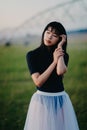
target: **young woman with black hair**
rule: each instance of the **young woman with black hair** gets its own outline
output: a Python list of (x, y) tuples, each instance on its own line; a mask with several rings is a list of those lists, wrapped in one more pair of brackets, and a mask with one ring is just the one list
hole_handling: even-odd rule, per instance
[(64, 88), (63, 79), (63, 75), (67, 72), (67, 68), (69, 59), (69, 56), (66, 51), (67, 43), (67, 36), (66, 31), (62, 24), (58, 22), (54, 21), (53, 21), (46, 26), (43, 32), (41, 41), (41, 45), (37, 48), (28, 52), (27, 55), (27, 61), (29, 69), (32, 79), (36, 86), (37, 90), (33, 95), (30, 103), (25, 124), (24, 130), (79, 130), (79, 129), (76, 117), (72, 104), (68, 95), (65, 91)]

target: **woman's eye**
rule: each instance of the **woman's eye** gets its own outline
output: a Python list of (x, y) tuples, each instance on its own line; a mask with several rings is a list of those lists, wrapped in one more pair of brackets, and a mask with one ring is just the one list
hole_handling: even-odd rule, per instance
[(50, 34), (49, 30), (48, 32), (47, 30), (47, 34)]
[(55, 34), (52, 35), (55, 37), (57, 37), (57, 35)]

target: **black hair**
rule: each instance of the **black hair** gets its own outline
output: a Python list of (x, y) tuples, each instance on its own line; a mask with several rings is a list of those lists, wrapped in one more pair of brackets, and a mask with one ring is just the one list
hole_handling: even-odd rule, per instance
[[(66, 42), (62, 47), (64, 51), (65, 52), (66, 52), (67, 42), (67, 35), (66, 31), (64, 27), (61, 23), (54, 21), (52, 22), (50, 22), (45, 28), (42, 34), (41, 45), (42, 46), (44, 46), (44, 34), (46, 30), (50, 27), (53, 28), (51, 29), (56, 31), (54, 32), (58, 35), (62, 35), (62, 34), (66, 35)], [(58, 42), (56, 46), (57, 48), (57, 46), (59, 42)]]

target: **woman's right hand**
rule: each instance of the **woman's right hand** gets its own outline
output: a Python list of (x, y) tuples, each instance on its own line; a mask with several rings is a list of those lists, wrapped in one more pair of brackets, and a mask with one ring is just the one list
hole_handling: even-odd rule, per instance
[(53, 55), (53, 59), (56, 64), (57, 64), (59, 57), (64, 55), (64, 53), (61, 47), (57, 47), (54, 52)]

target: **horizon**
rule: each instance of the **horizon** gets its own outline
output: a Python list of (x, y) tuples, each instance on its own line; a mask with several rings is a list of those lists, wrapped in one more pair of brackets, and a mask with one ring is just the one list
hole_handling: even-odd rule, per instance
[[(50, 4), (50, 0), (47, 0), (43, 2), (42, 0), (37, 0), (36, 4), (34, 0), (30, 1), (26, 0), (26, 2), (23, 0), (22, 1), (20, 0), (19, 1), (15, 0), (7, 0), (9, 1), (0, 0), (1, 1), (0, 8), (0, 16), (1, 20), (0, 25), (0, 32), (7, 29), (12, 30), (20, 29), (24, 27), (22, 26), (28, 26), (30, 28), (32, 26), (38, 25), (38, 16), (39, 18), (39, 25), (43, 23), (42, 19), (43, 16), (44, 21), (46, 18), (46, 14), (48, 19), (50, 20), (44, 22), (44, 26), (48, 21), (52, 21), (53, 19), (59, 21), (61, 21), (67, 30), (75, 30), (81, 28), (87, 28), (87, 12), (86, 7), (87, 9), (86, 3), (87, 1), (85, 0), (84, 1), (78, 0), (75, 1), (71, 0), (61, 0), (61, 2), (59, 2), (56, 0), (52, 0)], [(72, 11), (72, 6), (75, 12), (74, 14)], [(52, 15), (53, 12), (56, 15)], [(85, 19), (82, 21), (83, 17)], [(58, 14), (55, 13), (58, 11)], [(50, 13), (48, 16), (47, 13)], [(68, 8), (69, 10), (69, 11), (67, 10)], [(42, 18), (41, 16), (39, 15), (42, 15)], [(35, 21), (36, 23), (33, 22)], [(42, 23), (40, 23), (41, 21)], [(42, 26), (41, 27), (42, 29)]]

